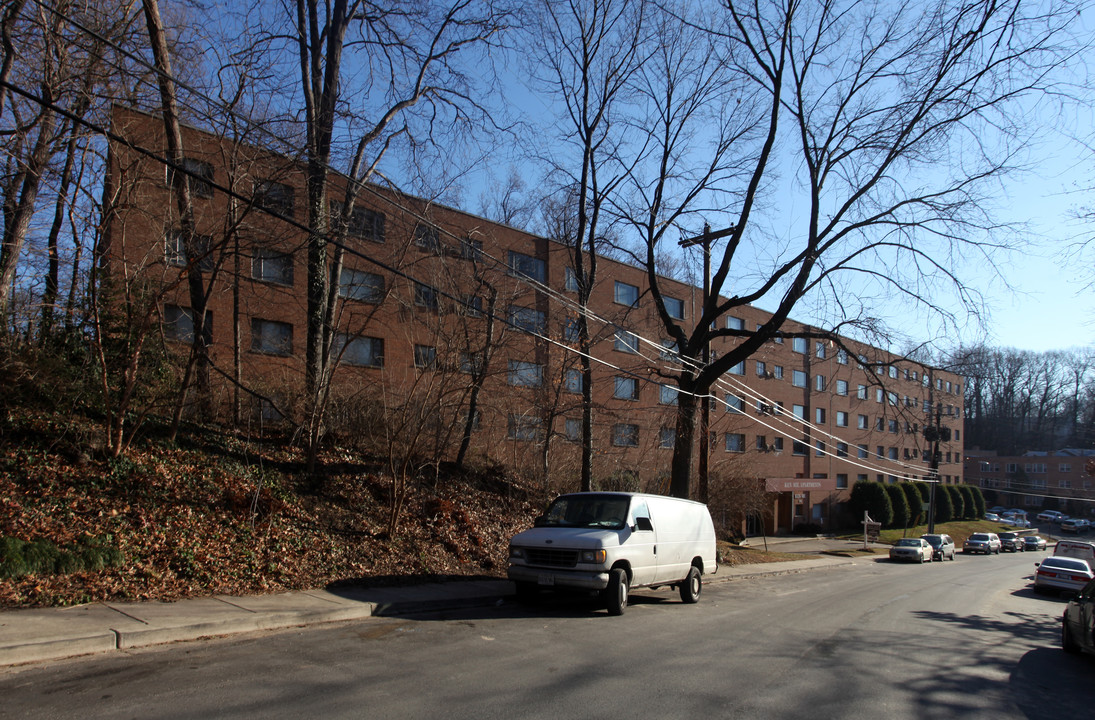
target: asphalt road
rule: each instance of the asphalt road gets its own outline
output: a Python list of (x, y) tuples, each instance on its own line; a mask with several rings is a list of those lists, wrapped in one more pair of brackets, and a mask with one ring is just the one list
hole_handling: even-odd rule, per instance
[(954, 562), (912, 565), (868, 561), (841, 568), (707, 585), (699, 605), (685, 606), (668, 590), (634, 592), (627, 614), (612, 618), (594, 604), (574, 598), (531, 606), (507, 605), (439, 616), (368, 620), (287, 632), (196, 642), (0, 671), (0, 718), (113, 718), (302, 717), (435, 718), (752, 718), (1058, 718), (1087, 716), (1095, 705), (1095, 658), (1065, 656), (1057, 644), (1062, 600), (1035, 595), (1028, 589), (1033, 563), (1043, 552), (1012, 555), (960, 557)]

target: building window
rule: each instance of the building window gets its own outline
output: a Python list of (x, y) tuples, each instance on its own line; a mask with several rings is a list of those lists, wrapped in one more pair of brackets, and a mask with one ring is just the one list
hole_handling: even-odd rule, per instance
[(660, 428), (659, 439), (659, 447), (664, 448), (674, 448), (676, 436), (675, 429), (676, 428), (664, 426)]
[(282, 356), (289, 356), (292, 352), (293, 328), (291, 324), (282, 322), (253, 318), (251, 322), (252, 336), (251, 351)]
[(615, 332), (614, 349), (618, 351), (636, 354), (638, 353), (638, 337), (626, 330), (618, 329)]
[(630, 377), (615, 376), (615, 382), (614, 397), (618, 399), (637, 400), (639, 396), (639, 388), (637, 379)]
[(773, 374), (773, 378), (782, 380), (784, 376), (784, 367), (776, 364), (773, 368)]
[(800, 354), (806, 354), (807, 350), (807, 340), (804, 338), (793, 338), (792, 348), (793, 352)]
[(507, 431), (509, 439), (521, 441), (539, 441), (541, 436), (542, 422), (541, 418), (522, 415), (511, 414), (508, 416)]
[(415, 228), (413, 234), (413, 241), (415, 245), (421, 249), (431, 252), (437, 253), (441, 252), (440, 233), (437, 227), (424, 223), (418, 223)]
[(508, 253), (508, 263), (510, 274), (518, 276), (523, 276), (542, 283), (546, 281), (546, 263), (541, 259), (536, 257), (511, 250)]
[(483, 355), (480, 353), (474, 353), (462, 352), (460, 355), (460, 363), (459, 368), (462, 373), (472, 375), (479, 375), (483, 369)]
[(807, 447), (804, 442), (798, 441), (793, 441), (792, 450), (792, 454), (798, 456), (805, 456), (807, 453)]
[(414, 346), (414, 363), (416, 368), (423, 369), (435, 369), (437, 359), (436, 348), (433, 346), (417, 345)]
[(884, 391), (880, 388), (876, 388), (876, 403), (883, 404), (884, 395)]
[(793, 415), (797, 418), (804, 421), (806, 420), (805, 410), (805, 406), (800, 404), (793, 404)]
[(565, 436), (568, 441), (575, 442), (580, 441), (581, 431), (581, 422), (579, 419), (567, 418), (565, 421)]
[(726, 394), (725, 397), (727, 412), (735, 413), (743, 413), (744, 409), (744, 402), (743, 398), (730, 394)]
[(766, 436), (762, 435), (756, 435), (756, 449), (761, 452), (767, 452), (768, 446)]
[(536, 363), (523, 361), (509, 360), (509, 368), (508, 381), (510, 385), (518, 387), (539, 387), (542, 383), (542, 376), (543, 370), (542, 366)]
[(784, 448), (784, 439), (780, 436), (775, 436), (773, 443), (773, 449), (778, 452), (782, 452)]
[(684, 320), (684, 304), (683, 300), (667, 296), (663, 296), (663, 299), (667, 313), (672, 318), (678, 320)]
[(348, 365), (380, 368), (383, 367), (384, 355), (384, 342), (382, 338), (366, 337), (353, 337), (341, 333), (335, 335), (332, 351), (341, 362)]
[(818, 392), (824, 392), (826, 385), (826, 379), (824, 375), (817, 374), (819, 375), (815, 375), (815, 390)]
[(805, 371), (799, 370), (792, 370), (792, 382), (793, 386), (805, 388), (807, 385), (807, 375)]
[(867, 415), (859, 414), (857, 416), (857, 427), (864, 430), (868, 429), (869, 419)]
[(848, 354), (846, 350), (842, 349), (838, 349), (837, 354), (837, 362), (842, 365), (848, 365)]
[(639, 426), (635, 424), (619, 423), (613, 425), (612, 434), (612, 445), (620, 447), (637, 447), (639, 444)]
[(579, 289), (578, 278), (573, 268), (569, 266), (565, 267), (564, 288), (566, 291), (577, 292)]
[(817, 359), (825, 359), (826, 355), (826, 349), (824, 341), (815, 341), (815, 355)]
[(291, 217), (294, 210), (294, 189), (288, 185), (270, 180), (263, 180), (255, 182), (254, 189), (254, 202), (257, 207)]
[(459, 249), (459, 258), (474, 262), (481, 261), (483, 254), (483, 244), (482, 240), (475, 239), (468, 237), (460, 238)]
[(837, 489), (848, 489), (848, 474), (844, 473), (838, 473), (836, 476), (836, 485)]
[(867, 386), (862, 384), (858, 384), (857, 389), (857, 399), (863, 400), (867, 400)]
[(815, 420), (816, 424), (825, 424), (826, 420), (826, 413), (825, 408), (817, 407), (815, 410)]
[(744, 361), (738, 363), (731, 367), (728, 371), (729, 374), (738, 375), (740, 376), (745, 374), (745, 365)]
[(815, 443), (815, 456), (824, 456), (826, 452), (825, 442), (821, 440), (817, 440)]
[[(191, 308), (165, 304), (163, 316), (164, 321), (163, 330), (166, 339), (193, 344), (194, 336), (194, 316)], [(203, 327), (203, 337), (206, 345), (212, 345), (212, 313), (207, 310)]]
[(661, 342), (663, 349), (660, 354), (660, 359), (669, 362), (676, 363), (680, 363), (680, 356), (677, 347), (677, 341), (673, 339), (663, 339)]
[(668, 405), (677, 405), (678, 399), (678, 388), (670, 385), (660, 385), (660, 393), (659, 402)]
[(869, 452), (867, 444), (857, 444), (857, 457), (861, 459), (865, 459), (869, 458)]
[(898, 419), (889, 419), (888, 422), (888, 432), (895, 434), (898, 432)]
[(836, 380), (836, 394), (839, 396), (848, 396), (848, 382), (844, 380)]
[[(184, 241), (184, 234), (178, 230), (172, 230), (165, 234), (165, 261), (170, 265), (178, 267), (187, 267), (189, 258)], [(200, 272), (210, 272), (214, 267), (214, 259), (212, 251), (212, 236), (195, 234), (192, 238), (192, 246), (194, 251), (197, 267)]]
[[(363, 207), (355, 206), (351, 214), (346, 231), (348, 237), (379, 243), (383, 243), (385, 239), (385, 214)], [(331, 215), (335, 222), (341, 223), (344, 203), (336, 201), (331, 201)]]
[(414, 284), (414, 304), (428, 310), (437, 311), (439, 306), (437, 290), (430, 286), (416, 282)]
[(383, 299), (385, 292), (385, 284), (384, 277), (374, 273), (347, 268), (343, 268), (340, 273), (339, 288), (339, 293), (342, 298), (363, 302), (378, 303)]
[(892, 379), (898, 379), (898, 369), (894, 366), (888, 366), (888, 376)]
[(259, 281), (292, 287), (294, 280), (294, 268), (292, 255), (263, 248), (257, 248), (252, 258), (252, 279)]
[(848, 457), (848, 444), (844, 442), (837, 442), (837, 448), (836, 453), (837, 457)]
[(876, 420), (876, 430), (880, 432), (885, 430), (885, 418), (879, 416)]
[(755, 361), (755, 372), (758, 377), (766, 377), (767, 373), (765, 361)]
[(630, 284), (619, 281), (614, 281), (614, 302), (631, 307), (637, 307), (639, 298), (639, 288)]
[(731, 316), (727, 316), (727, 328), (733, 330), (744, 330), (745, 326), (744, 319)]
[(462, 296), (456, 309), (459, 313), (469, 317), (479, 318), (483, 316), (483, 306), (482, 297), (477, 295), (468, 295)]
[(580, 322), (578, 318), (570, 318), (565, 321), (563, 329), (563, 338), (565, 342), (572, 343), (577, 343), (580, 339)]
[(740, 433), (725, 433), (725, 447), (727, 452), (744, 452), (745, 448), (745, 435)]
[(510, 305), (508, 309), (509, 321), (510, 325), (516, 329), (533, 334), (542, 334), (546, 328), (546, 320), (545, 313), (534, 308)]
[(888, 450), (888, 458), (891, 460), (898, 460), (898, 451), (896, 447), (890, 447)]
[(836, 425), (839, 427), (848, 427), (848, 413), (844, 411), (836, 411)]
[(883, 459), (885, 456), (885, 450), (884, 446), (876, 446), (876, 457), (879, 459)]
[(577, 369), (571, 369), (566, 371), (564, 386), (567, 392), (578, 394), (582, 393), (583, 389), (583, 375), (581, 370)]
[[(212, 164), (197, 159), (184, 157), (179, 165), (186, 179), (192, 197), (205, 198), (212, 197), (214, 172)], [(176, 169), (170, 166), (166, 166), (166, 185), (173, 188)]]

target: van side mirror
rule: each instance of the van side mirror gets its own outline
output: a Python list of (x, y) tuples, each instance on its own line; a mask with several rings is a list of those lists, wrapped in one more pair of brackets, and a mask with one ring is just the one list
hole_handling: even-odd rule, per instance
[(641, 516), (636, 519), (636, 529), (640, 531), (653, 531), (653, 526), (651, 521), (649, 517)]

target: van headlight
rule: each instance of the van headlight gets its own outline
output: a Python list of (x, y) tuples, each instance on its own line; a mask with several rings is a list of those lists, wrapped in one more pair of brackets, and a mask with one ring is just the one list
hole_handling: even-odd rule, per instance
[(602, 549), (603, 550), (586, 550), (581, 552), (581, 562), (589, 564), (603, 564), (606, 560), (606, 551)]
[(523, 548), (518, 547), (510, 545), (509, 550), (509, 558), (525, 559), (525, 552)]

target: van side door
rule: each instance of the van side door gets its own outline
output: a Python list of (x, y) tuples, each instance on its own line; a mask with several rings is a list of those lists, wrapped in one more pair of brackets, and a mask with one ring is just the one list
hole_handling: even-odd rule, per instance
[(621, 544), (625, 559), (629, 560), (632, 570), (632, 586), (648, 585), (655, 581), (658, 566), (657, 553), (657, 532), (652, 522), (648, 506), (644, 500), (638, 498), (633, 501), (628, 522), (630, 529), (630, 534)]

